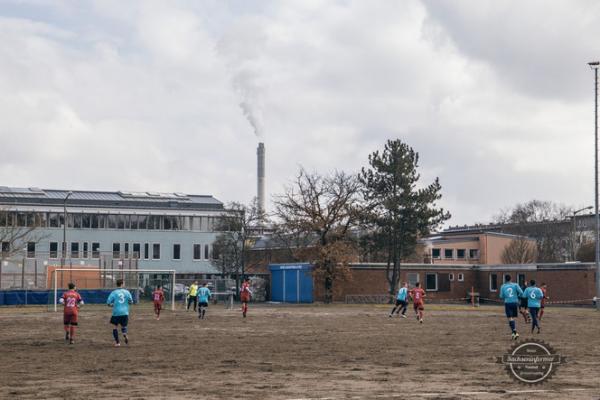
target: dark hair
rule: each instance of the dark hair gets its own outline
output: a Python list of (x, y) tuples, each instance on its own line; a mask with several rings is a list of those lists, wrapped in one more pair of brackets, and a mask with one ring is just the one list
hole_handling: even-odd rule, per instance
[(535, 280), (531, 279), (533, 280), (530, 280), (530, 285), (528, 286), (535, 286), (536, 284)]
[(541, 286), (546, 286), (546, 284), (547, 283), (543, 282), (542, 281)]
[(420, 282), (416, 282), (415, 287), (419, 287), (420, 286)]
[(75, 288), (75, 284), (73, 283), (69, 283), (68, 286), (69, 289), (71, 290)]
[(505, 277), (505, 281), (507, 282), (511, 281), (512, 277), (511, 279), (511, 275), (506, 275)]
[(117, 287), (121, 287), (123, 284), (123, 279), (118, 279), (116, 282)]
[(156, 286), (157, 289), (160, 289), (161, 287), (160, 283), (159, 285)]

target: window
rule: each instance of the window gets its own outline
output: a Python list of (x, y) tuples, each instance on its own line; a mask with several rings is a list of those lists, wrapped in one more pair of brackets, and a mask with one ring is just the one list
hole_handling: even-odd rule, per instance
[(108, 229), (117, 229), (118, 223), (118, 216), (116, 215), (108, 215), (107, 218), (108, 225)]
[(453, 273), (449, 273), (449, 279), (450, 281), (454, 281), (454, 275)]
[(160, 229), (160, 216), (159, 216), (152, 215), (148, 217), (148, 229), (151, 230), (156, 230)]
[(133, 250), (132, 257), (136, 259), (139, 259), (141, 255), (140, 250), (140, 243), (134, 243), (133, 246)]
[(91, 215), (89, 214), (83, 214), (81, 215), (82, 221), (82, 226), (80, 226), (84, 229), (88, 229), (90, 228), (91, 220)]
[(192, 224), (191, 229), (194, 231), (200, 231), (201, 229), (201, 217), (193, 216), (195, 217), (191, 217), (192, 219)]
[(67, 244), (65, 242), (61, 242), (61, 258), (66, 258), (67, 256)]
[(10, 242), (9, 242), (3, 241), (5, 242), (1, 242), (1, 249), (2, 255), (7, 256), (10, 251)]
[(138, 229), (140, 216), (136, 215), (131, 215), (130, 218), (130, 229), (135, 230), (137, 230)]
[(140, 230), (144, 230), (148, 229), (148, 216), (144, 215), (139, 215), (138, 218), (138, 229)]
[(460, 259), (465, 259), (466, 251), (465, 249), (457, 249), (457, 258)]
[(182, 217), (180, 217), (180, 229), (188, 231), (191, 230), (191, 218), (193, 217), (184, 216)]
[(113, 258), (120, 258), (120, 243), (113, 243)]
[(128, 215), (119, 215), (117, 216), (118, 224), (118, 229), (129, 229), (129, 224), (130, 226)]
[(476, 249), (469, 249), (469, 258), (472, 259), (478, 259), (479, 257), (479, 251)]
[(432, 258), (437, 259), (441, 258), (441, 252), (439, 248), (433, 248), (432, 251)]
[(490, 291), (494, 292), (498, 290), (497, 274), (490, 274)]
[(54, 259), (58, 258), (58, 242), (50, 242), (49, 247), (49, 258), (53, 258)]
[(407, 275), (407, 279), (410, 287), (414, 287), (419, 280), (419, 274), (417, 273), (408, 273)]
[(444, 258), (448, 259), (452, 259), (453, 258), (454, 250), (452, 249), (444, 249)]
[(49, 227), (53, 228), (57, 228), (60, 227), (59, 220), (59, 215), (56, 213), (49, 213)]
[(519, 286), (524, 287), (525, 285), (525, 274), (519, 273), (517, 276), (517, 278)]
[(73, 223), (73, 227), (77, 229), (81, 229), (82, 227), (82, 215), (80, 214), (76, 214), (72, 216), (74, 221)]
[(437, 291), (438, 287), (437, 283), (437, 274), (435, 273), (427, 273), (426, 276), (426, 285), (425, 289), (429, 291)]
[(143, 258), (146, 260), (150, 259), (149, 258), (149, 245), (150, 244), (146, 243), (144, 245), (144, 254)]
[(181, 258), (181, 245), (179, 244), (174, 244), (173, 247), (173, 259), (176, 260), (180, 260)]
[(172, 221), (173, 217), (169, 216), (164, 216), (163, 218), (164, 228), (165, 230), (169, 230), (173, 229), (172, 226)]
[(89, 255), (89, 243), (87, 242), (83, 242), (82, 257), (83, 258), (87, 259)]
[(207, 260), (209, 259), (209, 246), (207, 243), (204, 248), (204, 259)]
[(9, 214), (7, 212), (1, 211), (0, 212), (0, 227), (6, 227), (6, 222)]
[(79, 243), (77, 242), (72, 242), (71, 245), (71, 258), (79, 258)]
[(106, 215), (98, 215), (98, 229), (107, 229), (107, 224), (108, 216)]
[(464, 275), (463, 273), (459, 273), (457, 279), (457, 280), (461, 282), (464, 281)]
[(193, 247), (193, 260), (201, 260), (201, 253), (202, 245), (200, 244), (194, 244)]
[(17, 213), (17, 225), (15, 226), (22, 227), (26, 227), (27, 225), (26, 217), (26, 213)]
[(28, 242), (27, 245), (27, 258), (35, 258), (36, 248), (36, 243), (34, 242)]
[(124, 258), (129, 258), (129, 243), (125, 243), (124, 246)]
[(97, 259), (101, 258), (100, 257), (100, 244), (97, 242), (93, 242), (92, 245), (92, 258)]
[(155, 260), (159, 260), (160, 258), (160, 244), (156, 243), (154, 244), (153, 245), (153, 253), (152, 258)]

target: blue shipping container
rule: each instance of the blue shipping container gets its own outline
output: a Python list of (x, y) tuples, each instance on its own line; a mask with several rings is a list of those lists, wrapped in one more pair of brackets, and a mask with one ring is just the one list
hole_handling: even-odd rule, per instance
[(313, 303), (313, 287), (312, 266), (309, 264), (272, 264), (269, 266), (271, 273), (271, 299), (276, 302), (299, 303)]

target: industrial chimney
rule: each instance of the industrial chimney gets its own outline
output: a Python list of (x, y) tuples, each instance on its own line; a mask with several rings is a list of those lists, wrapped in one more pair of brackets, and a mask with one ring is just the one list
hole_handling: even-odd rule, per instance
[(258, 207), (261, 213), (266, 211), (265, 208), (265, 150), (264, 143), (260, 142), (257, 148), (257, 197)]

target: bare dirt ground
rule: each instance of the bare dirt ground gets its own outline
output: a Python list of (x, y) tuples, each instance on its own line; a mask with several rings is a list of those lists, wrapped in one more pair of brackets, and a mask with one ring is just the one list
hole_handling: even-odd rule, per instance
[[(406, 398), (461, 399), (600, 399), (600, 313), (590, 309), (549, 308), (543, 322), (543, 333), (534, 336), (547, 342), (569, 359), (547, 383), (531, 387), (516, 383), (494, 359), (508, 351), (511, 345), (509, 329), (500, 307), (483, 307), (473, 311), (467, 307), (429, 306), (424, 324), (419, 325), (412, 315), (407, 319), (387, 318), (388, 306), (322, 306), (251, 306), (248, 319), (243, 320), (238, 310), (225, 310), (222, 305), (209, 307), (206, 320), (198, 320), (194, 313), (182, 310), (165, 312), (160, 321), (154, 320), (150, 305), (133, 306), (130, 322), (130, 346), (113, 349), (108, 307), (88, 306), (82, 310), (76, 345), (64, 344), (61, 313), (51, 313), (39, 308), (0, 308), (0, 399), (38, 399), (53, 398), (76, 399), (180, 399), (402, 399)], [(523, 338), (529, 336), (521, 319), (518, 326)]]

